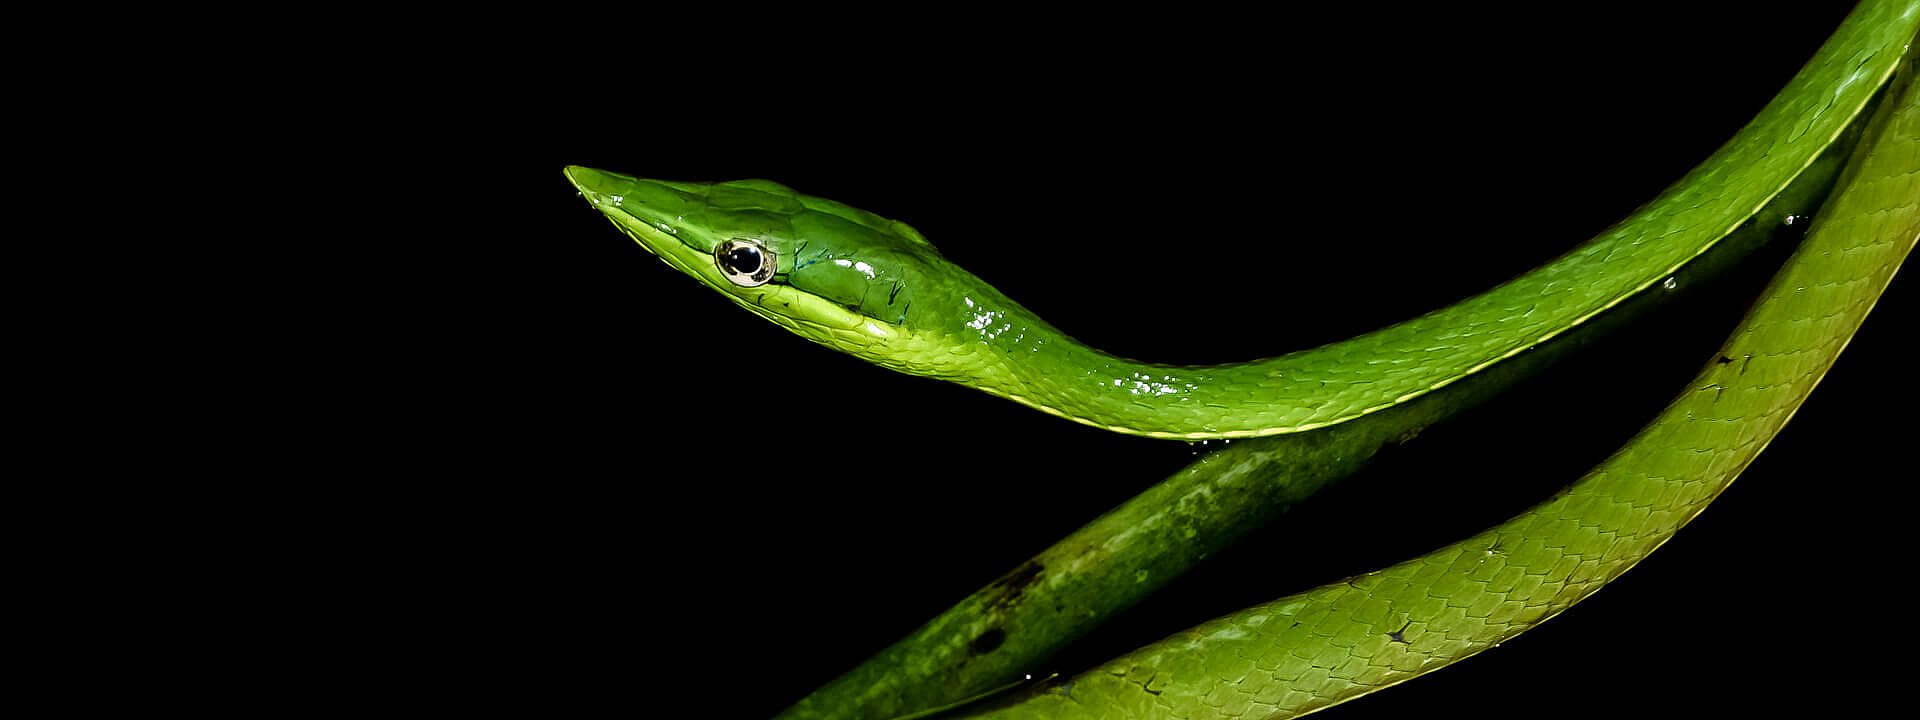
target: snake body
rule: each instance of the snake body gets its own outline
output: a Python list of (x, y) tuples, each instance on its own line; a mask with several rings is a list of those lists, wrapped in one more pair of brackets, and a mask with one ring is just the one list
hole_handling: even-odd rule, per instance
[(1440, 391), (1355, 421), (1317, 430), (1229, 443), (1065, 537), (788, 708), (782, 720), (887, 720), (921, 709), (952, 704), (1002, 686), (1046, 662), (1060, 648), (1147, 597), (1208, 557), (1234, 546), (1238, 540), (1372, 462), (1381, 452), (1483, 403), (1697, 289), (1703, 290), (1768, 244), (1799, 238), (1804, 227), (1787, 221), (1815, 214), (1830, 192), (1859, 134), (1856, 126), (1751, 221), (1673, 275), (1675, 290), (1640, 294), (1593, 321)]
[[(762, 181), (713, 184), (667, 183), (570, 167), (569, 176), (590, 201), (656, 255), (755, 312), (802, 335), (891, 368), (961, 382), (1088, 424), (1139, 435), (1186, 438), (1256, 437), (1324, 428), (1408, 403), (1580, 326), (1648, 289), (1707, 251), (1794, 180), (1848, 125), (1899, 64), (1920, 15), (1917, 3), (1868, 1), (1860, 6), (1809, 65), (1758, 118), (1703, 165), (1632, 217), (1557, 261), (1468, 301), (1352, 340), (1262, 361), (1206, 368), (1153, 365), (1113, 357), (1074, 342), (938, 255), (911, 227)], [(1920, 114), (1910, 84), (1887, 101), (1808, 241), (1721, 354), (1742, 362), (1710, 365), (1696, 385), (1619, 454), (1556, 498), (1498, 528), (1400, 565), (1237, 613), (1123, 657), (997, 712), (1009, 717), (1263, 717), (1310, 712), (1467, 657), (1564, 609), (1644, 557), (1723, 489), (1779, 429), (1836, 355), (1920, 233), (1914, 180), (1920, 167)], [(770, 278), (750, 285), (736, 282), (718, 252), (743, 237), (768, 253)]]
[(1828, 370), (1920, 237), (1920, 102), (1909, 63), (1906, 81), (1889, 99), (1809, 236), (1726, 343), (1713, 360), (1662, 414), (1606, 462), (1548, 501), (1499, 526), (1415, 559), (1219, 618), (1105, 664), (1009, 708), (982, 715), (994, 718), (1221, 718), (1294, 716), (1329, 706), (1447, 665), (1498, 644), (1570, 607), (1648, 555), (1716, 498), (1777, 434)]

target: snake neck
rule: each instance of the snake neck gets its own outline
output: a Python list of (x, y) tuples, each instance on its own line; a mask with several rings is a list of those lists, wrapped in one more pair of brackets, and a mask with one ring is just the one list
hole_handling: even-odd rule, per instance
[(1271, 360), (1220, 366), (1177, 366), (1124, 359), (1078, 341), (982, 283), (955, 293), (951, 308), (937, 326), (908, 334), (904, 350), (896, 345), (885, 359), (867, 358), (892, 369), (954, 381), (1068, 419), (1105, 430), (1154, 437), (1191, 440), (1272, 434), (1263, 408), (1269, 408), (1274, 386), (1283, 380), (1268, 369)]

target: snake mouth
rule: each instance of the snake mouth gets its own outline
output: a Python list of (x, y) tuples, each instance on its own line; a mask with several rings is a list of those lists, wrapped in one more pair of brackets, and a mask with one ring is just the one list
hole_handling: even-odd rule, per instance
[(705, 201), (667, 183), (631, 177), (580, 166), (567, 166), (563, 172), (582, 197), (637, 243), (670, 266), (694, 278), (751, 311), (809, 337), (828, 334), (843, 337), (848, 333), (877, 339), (892, 334), (893, 327), (785, 283), (783, 266), (770, 283), (746, 287), (730, 281), (716, 262), (712, 251), (726, 240), (686, 218), (699, 216)]
[(567, 166), (563, 172), (582, 197), (642, 247), (671, 266), (710, 285), (726, 282), (703, 245), (709, 247), (713, 244), (689, 227), (683, 231), (685, 202), (644, 181), (580, 166)]

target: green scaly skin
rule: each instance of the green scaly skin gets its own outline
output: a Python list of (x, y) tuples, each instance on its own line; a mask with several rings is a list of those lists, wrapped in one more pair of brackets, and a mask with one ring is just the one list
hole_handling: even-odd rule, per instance
[[(801, 319), (793, 319), (793, 317), (787, 317), (784, 322), (780, 319), (776, 319), (776, 321), (781, 321), (781, 324), (789, 324), (789, 326), (795, 326), (795, 330), (796, 330), (805, 336), (809, 336), (815, 340), (821, 340), (824, 342), (828, 342), (828, 344), (835, 344), (835, 342), (829, 342), (829, 340), (833, 340), (833, 336), (835, 336), (834, 332), (829, 332), (823, 336), (816, 336), (816, 334), (810, 334), (810, 332), (814, 332), (814, 328), (810, 328), (810, 326), (807, 328), (799, 328), (803, 323), (822, 324), (825, 323), (812, 323), (812, 321), (801, 321)], [(591, 173), (591, 171), (580, 171), (580, 169), (570, 169), (570, 173), (567, 174), (576, 179), (576, 182), (582, 182), (582, 190), (588, 193), (589, 198), (593, 198), (593, 194), (591, 194), (591, 190), (582, 181), (586, 175), (586, 173)], [(668, 261), (669, 261), (678, 267), (682, 267), (689, 275), (701, 275), (697, 269), (688, 269), (692, 266), (685, 263), (674, 263), (674, 259), (672, 257), (668, 257)], [(1907, 23), (1907, 32), (1910, 36), (1910, 19), (1912, 19), (1912, 11), (1908, 7), (1906, 12), (1901, 15), (1901, 19), (1899, 19), (1899, 23)], [(858, 213), (858, 211), (852, 211), (852, 209), (848, 209), (842, 205), (837, 205), (837, 209), (840, 211), (846, 211), (852, 215), (863, 215), (868, 219), (874, 219), (874, 221), (878, 221), (871, 215), (864, 215), (864, 213)], [(616, 220), (616, 223), (622, 223), (622, 225), (628, 221), (632, 221), (632, 217), (628, 217), (628, 219), (622, 219), (619, 214), (614, 216), (614, 211), (609, 211), (609, 215), (613, 215)], [(1176, 707), (1165, 707), (1161, 709), (1170, 714), (1173, 714), (1173, 712), (1185, 712), (1185, 710), (1180, 710)], [(711, 284), (717, 288), (719, 288), (725, 292), (730, 292), (731, 295), (733, 291), (720, 284), (714, 284), (714, 282), (708, 282), (708, 284)], [(1167, 664), (1167, 666), (1162, 666), (1162, 670), (1179, 670), (1175, 664)], [(1908, 167), (1920, 167), (1920, 163), (1915, 163), (1912, 161), (1912, 157), (1908, 156)], [(910, 230), (906, 230), (906, 228), (899, 228), (898, 232), (904, 236), (906, 236), (906, 234), (910, 234)], [(1077, 691), (1077, 688), (1073, 693), (1077, 699), (1084, 699), (1081, 696), (1081, 691)], [(856, 328), (856, 326), (852, 326), (852, 324), (847, 324), (847, 326), (841, 326), (840, 330), (849, 330), (849, 328)], [(1571, 324), (1577, 324), (1587, 318), (1585, 317), (1576, 317), (1576, 321)], [(824, 202), (818, 202), (818, 199), (813, 201), (819, 204), (829, 205), (827, 207), (835, 207), (835, 205), (827, 204)], [(1912, 196), (1912, 189), (1908, 185), (1907, 192), (1907, 196)], [(1619, 303), (1619, 300), (1611, 302), (1609, 305), (1605, 305), (1605, 307), (1613, 307), (1614, 303)], [(1249, 708), (1258, 707), (1259, 703), (1250, 703)], [(639, 236), (639, 234), (645, 234), (645, 228), (641, 228), (641, 232), (637, 232), (636, 236)], [(600, 205), (604, 209), (608, 209), (600, 202), (595, 202), (595, 204)], [(1910, 242), (1910, 238), (1908, 238), (1907, 247), (1908, 248), (1913, 245)], [(1622, 228), (1625, 225), (1629, 225), (1633, 222), (1628, 220), (1628, 223), (1622, 223)], [(762, 311), (762, 315), (768, 315), (769, 318), (773, 316), (765, 312), (767, 311)], [(632, 180), (632, 182), (645, 182), (645, 180)], [(1121, 430), (1133, 430), (1133, 428), (1121, 428)], [(1726, 155), (1726, 150), (1722, 150), (1722, 156)], [(1509, 286), (1505, 286), (1505, 288), (1510, 288), (1514, 285), (1509, 283)], [(1867, 66), (1863, 64), (1859, 66), (1863, 69)], [(1288, 357), (1298, 357), (1298, 355), (1288, 355)], [(883, 365), (888, 365), (883, 361), (878, 361)], [(1471, 374), (1471, 369), (1469, 369), (1469, 372), (1465, 372), (1464, 377), (1466, 373), (1467, 374)], [(1668, 192), (1668, 196), (1672, 196), (1673, 192)], [(645, 238), (641, 238), (641, 242), (645, 243)], [(1699, 175), (1699, 171), (1695, 171), (1695, 175)], [(691, 186), (691, 188), (699, 188), (699, 186)], [(812, 198), (804, 198), (804, 200), (812, 200)], [(739, 296), (735, 296), (735, 300), (739, 300)], [(791, 307), (791, 305), (783, 305), (783, 307)], [(935, 372), (927, 372), (927, 374), (935, 374)], [(1142, 434), (1150, 434), (1150, 432), (1142, 432)], [(916, 238), (916, 242), (918, 242), (918, 236), (913, 236)], [(1091, 424), (1098, 424), (1098, 422), (1091, 422)], [(879, 221), (879, 223), (885, 223), (885, 221)], [(708, 265), (710, 265), (710, 259), (708, 259)], [(831, 317), (831, 313), (828, 313), (828, 317)], [(1793, 88), (1789, 88), (1790, 93)], [(1908, 232), (1909, 237), (1912, 232)], [(1279, 432), (1284, 432), (1284, 430), (1279, 430)], [(822, 340), (821, 338), (826, 338), (826, 340)], [(1692, 175), (1690, 175), (1690, 179), (1692, 179)], [(1686, 184), (1686, 182), (1682, 182), (1682, 184)], [(1615, 232), (1620, 229), (1618, 227)], [(634, 230), (630, 230), (630, 232), (634, 232)], [(662, 255), (662, 257), (666, 257), (666, 255)], [(724, 280), (720, 280), (720, 282), (724, 282)], [(1517, 280), (1517, 284), (1519, 284), (1519, 280)], [(764, 300), (764, 296), (762, 296), (762, 300)], [(856, 303), (856, 305), (860, 305), (860, 303)], [(1446, 311), (1442, 311), (1442, 313), (1446, 313)], [(904, 319), (904, 315), (902, 315), (902, 319)], [(1434, 315), (1430, 315), (1430, 317), (1434, 317)], [(866, 348), (866, 346), (862, 346), (862, 348)], [(1338, 422), (1338, 420), (1334, 420), (1334, 422)], [(1298, 430), (1298, 428), (1294, 428), (1294, 430)], [(591, 180), (598, 180), (596, 179), (588, 179)], [(1330, 345), (1329, 348), (1333, 348)], [(1086, 419), (1080, 419), (1083, 420), (1088, 420)]]
[(1484, 401), (1692, 289), (1699, 289), (1779, 235), (1801, 234), (1786, 218), (1814, 215), (1833, 186), (1865, 122), (1859, 122), (1753, 220), (1674, 275), (1679, 292), (1642, 293), (1586, 325), (1441, 391), (1362, 419), (1315, 431), (1244, 441), (1214, 452), (1080, 529), (794, 705), (779, 716), (785, 720), (884, 720), (959, 702), (1000, 688), (1041, 666), (1055, 652), (1105, 621), (1328, 485), (1364, 468), (1380, 451)]
[[(760, 180), (707, 184), (646, 180), (573, 166), (566, 173), (589, 201), (654, 254), (758, 314), (805, 337), (898, 371), (955, 381), (1085, 424), (1130, 434), (1179, 439), (1249, 438), (1304, 431), (1344, 422), (1413, 400), (1567, 331), (1663, 280), (1753, 215), (1809, 165), (1853, 119), (1890, 72), (1912, 27), (1886, 3), (1869, 3), (1837, 33), (1829, 47), (1861, 52), (1824, 52), (1740, 133), (1679, 182), (1626, 220), (1554, 262), (1459, 304), (1352, 339), (1270, 359), (1213, 367), (1166, 366), (1117, 358), (1074, 341), (979, 279), (950, 263), (908, 225)], [(768, 285), (741, 288), (723, 277), (712, 256), (717, 245), (738, 237), (753, 240), (775, 252), (778, 273)]]
[(1778, 433), (1826, 373), (1920, 238), (1920, 99), (1911, 58), (1807, 238), (1717, 355), (1737, 362), (1711, 362), (1661, 415), (1607, 461), (1550, 500), (1490, 530), (1421, 557), (1210, 621), (977, 717), (986, 718), (1267, 718), (1300, 716), (1387, 687), (1476, 654), (1550, 618), (1596, 591), (1659, 547), (1718, 496)]

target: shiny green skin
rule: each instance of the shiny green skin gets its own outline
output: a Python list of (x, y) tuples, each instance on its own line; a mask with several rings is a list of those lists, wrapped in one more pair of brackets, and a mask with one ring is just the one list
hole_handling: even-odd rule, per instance
[[(1829, 54), (1802, 73), (1754, 121), (1698, 167), (1631, 217), (1557, 260), (1466, 301), (1359, 337), (1269, 359), (1212, 367), (1166, 366), (1118, 358), (1076, 342), (971, 274), (946, 261), (924, 238), (904, 224), (760, 180), (712, 184), (664, 182), (572, 166), (566, 173), (589, 201), (655, 255), (753, 311), (809, 339), (903, 372), (951, 380), (1089, 425), (1130, 434), (1179, 439), (1249, 438), (1310, 430), (1343, 422), (1413, 400), (1559, 335), (1659, 283), (1736, 228), (1791, 182), (1846, 127), (1889, 72), (1909, 31), (1884, 12), (1877, 22), (1854, 22), (1844, 32), (1846, 48), (1883, 48), (1874, 55)], [(717, 244), (737, 237), (756, 241), (776, 253), (778, 273), (769, 285), (742, 288), (724, 279), (711, 256)]]
[[(1171, 683), (1164, 683), (1160, 685), (1155, 685), (1154, 681), (1149, 680), (1143, 685), (1136, 685), (1125, 682), (1125, 678), (1116, 674), (1115, 678), (1121, 678), (1122, 682), (1114, 685), (1112, 701), (1124, 703), (1131, 702), (1144, 702), (1143, 707), (1150, 709), (1152, 716), (1191, 714), (1204, 714), (1210, 706), (1207, 700), (1214, 699), (1215, 695), (1225, 698), (1226, 691), (1221, 691), (1218, 683), (1213, 684), (1206, 695), (1187, 700), (1181, 700), (1178, 692), (1168, 694), (1167, 688), (1193, 687), (1190, 685), (1183, 685), (1184, 680), (1176, 680)], [(1183, 651), (1178, 653), (1167, 654), (1151, 660), (1141, 661), (1141, 652), (1128, 656), (1133, 664), (1126, 667), (1131, 668), (1126, 672), (1138, 672), (1140, 668), (1147, 667), (1154, 668), (1150, 672), (1156, 672), (1163, 676), (1183, 676), (1189, 679), (1197, 677), (1195, 667), (1210, 667), (1221, 663), (1214, 659), (1215, 655), (1210, 653), (1203, 655), (1190, 654)], [(1333, 688), (1324, 692), (1304, 685), (1297, 685), (1291, 686), (1288, 692), (1295, 693), (1304, 693), (1310, 702), (1301, 703), (1302, 709), (1310, 709), (1346, 699), (1358, 692), (1353, 692), (1353, 688), (1360, 688), (1362, 692), (1368, 689), (1380, 687), (1403, 678), (1404, 677), (1394, 677), (1386, 681), (1370, 684), (1364, 683), (1356, 684), (1343, 688)], [(616, 187), (607, 183), (616, 182), (630, 182), (636, 184), (626, 189), (631, 189), (649, 181), (637, 181), (604, 175), (590, 175), (585, 172), (576, 169), (570, 170), (569, 175), (575, 179), (576, 183), (580, 184), (584, 193), (604, 210), (609, 210), (607, 199), (618, 195), (618, 193), (604, 193), (601, 191)], [(1055, 686), (1055, 695), (1044, 696), (1037, 701), (1044, 704), (1048, 697), (1054, 697), (1060, 692), (1069, 692), (1073, 700), (1071, 704), (1077, 707), (1085, 705), (1089, 707), (1091, 703), (1101, 700), (1105, 696), (1102, 691), (1096, 689), (1100, 678), (1096, 677), (1077, 679), (1072, 686)], [(818, 340), (839, 346), (837, 338), (850, 334), (859, 339), (859, 332), (848, 333), (843, 332), (850, 329), (857, 331), (858, 327), (828, 327), (829, 332), (819, 332), (818, 328), (805, 327), (807, 320), (786, 316), (784, 321), (779, 318), (773, 318), (769, 315), (770, 311), (756, 310), (790, 327), (802, 326), (805, 331), (795, 330), (802, 334)], [(1422, 670), (1438, 666), (1478, 649), (1485, 646), (1470, 643), (1461, 647), (1467, 648), (1470, 652), (1449, 654), (1444, 652), (1428, 656), (1437, 659), (1429, 663), (1425, 663), (1411, 673), (1401, 673), (1407, 677)], [(645, 245), (650, 234), (645, 228), (635, 229), (631, 227), (636, 216), (629, 214), (625, 217), (616, 214), (616, 212), (623, 213), (617, 206), (610, 210), (609, 214), (614, 216), (617, 224), (620, 224), (631, 233), (639, 237)], [(870, 225), (867, 230), (880, 233), (880, 228), (891, 228), (892, 232), (903, 237), (910, 235), (910, 231), (888, 224), (883, 220), (862, 214), (856, 216), (877, 221), (878, 223)], [(710, 197), (713, 193), (712, 186), (683, 185), (678, 187), (675, 191), (692, 195), (704, 193)], [(1413, 631), (1416, 626), (1412, 624), (1408, 624), (1402, 627), (1398, 626), (1392, 630), (1386, 632), (1396, 633), (1401, 637), (1408, 640), (1411, 645), (1418, 645), (1419, 641), (1413, 640)], [(1911, 27), (1912, 13), (1908, 8), (1906, 14), (1896, 22), (1883, 17), (1876, 20), (1887, 25), (1904, 25), (1907, 33), (1911, 34)], [(694, 262), (684, 261), (676, 262), (675, 258), (663, 254), (663, 257), (668, 257), (668, 262), (699, 277), (700, 269)], [(1020, 707), (1017, 712), (1037, 711), (1042, 713), (1042, 716), (1051, 717), (1053, 711), (1065, 712), (1071, 709), (1063, 709), (1057, 708), (1052, 711), (1046, 710), (1039, 705), (1033, 705)], [(727, 291), (730, 296), (750, 306), (761, 305), (764, 309), (764, 303), (749, 299), (745, 299), (726, 288), (709, 281), (709, 285), (715, 285), (717, 289)], [(1250, 700), (1243, 706), (1249, 710), (1255, 710), (1254, 715), (1262, 715), (1271, 710), (1278, 711), (1273, 708), (1269, 708), (1266, 704), (1256, 703)], [(1528, 623), (1511, 623), (1501, 627), (1499, 631), (1511, 633), (1524, 628)], [(1355, 583), (1356, 589), (1367, 588), (1377, 588), (1378, 586), (1370, 583), (1364, 579), (1357, 579)], [(1233, 684), (1233, 690), (1245, 690), (1250, 693), (1255, 691), (1243, 679), (1241, 683)], [(682, 228), (669, 225), (677, 230), (675, 237), (693, 235), (694, 233), (689, 232)], [(1424, 630), (1439, 631), (1441, 627), (1436, 623), (1418, 626)], [(1525, 564), (1515, 561), (1503, 560), (1507, 567), (1523, 567)], [(1298, 644), (1298, 639), (1282, 638), (1281, 645)], [(1400, 569), (1396, 568), (1380, 574), (1365, 576), (1369, 578), (1388, 575)], [(846, 287), (859, 287), (862, 283), (856, 280), (850, 283), (841, 283)], [(1579, 321), (1584, 320), (1585, 316), (1575, 317), (1568, 327), (1579, 324)], [(1322, 683), (1323, 689), (1338, 685), (1328, 680)], [(858, 213), (842, 206), (837, 209), (843, 212)], [(1911, 187), (1904, 188), (1909, 198), (1913, 195)], [(812, 287), (829, 287), (832, 283), (823, 283)], [(1107, 666), (1111, 668), (1122, 662), (1130, 662), (1125, 657), (1121, 661), (1117, 661), (1115, 665)], [(1911, 232), (1908, 232), (1909, 240), (1906, 245), (1911, 248)], [(864, 308), (872, 303), (850, 303), (860, 305)], [(1105, 713), (1096, 713), (1092, 716), (1109, 716)], [(803, 199), (814, 202), (825, 203), (825, 201), (816, 201), (810, 198)], [(1691, 180), (1700, 174), (1697, 170), (1694, 176), (1689, 176)], [(1269, 611), (1273, 610), (1273, 606), (1263, 606)], [(900, 273), (896, 278), (905, 277), (906, 273)], [(1169, 642), (1185, 642), (1184, 638)], [(931, 285), (916, 285), (916, 287), (931, 287)], [(914, 242), (918, 243), (917, 235), (913, 235)], [(1416, 577), (1426, 577), (1418, 573), (1414, 573)], [(697, 259), (699, 250), (692, 254)], [(778, 298), (773, 295), (766, 295), (761, 298), (770, 297)], [(796, 283), (796, 285), (803, 288), (808, 286)], [(1336, 677), (1328, 672), (1327, 678)], [(1377, 593), (1368, 597), (1381, 597)], [(1157, 694), (1145, 690), (1158, 690)], [(1512, 554), (1516, 557), (1522, 553), (1516, 552)], [(1914, 165), (1909, 157), (1909, 166)], [(1624, 565), (1618, 565), (1619, 569), (1624, 569)], [(652, 238), (656, 241), (662, 239), (658, 237)], [(1497, 549), (1502, 547), (1498, 545), (1492, 545)], [(982, 345), (992, 345), (984, 341)], [(809, 332), (814, 332), (818, 335), (810, 335)], [(1502, 526), (1513, 532), (1508, 526)], [(1467, 620), (1472, 620), (1472, 616), (1468, 616)], [(613, 201), (616, 206), (620, 201)], [(1414, 566), (1422, 561), (1415, 561)], [(1878, 286), (1872, 288), (1877, 292)], [(1217, 621), (1215, 625), (1225, 621)], [(1817, 372), (1812, 376), (1817, 378)], [(1598, 587), (1595, 582), (1592, 587)], [(1212, 636), (1217, 633), (1207, 633)], [(1260, 636), (1258, 632), (1252, 635)], [(1877, 9), (1884, 10), (1884, 6)], [(1870, 12), (1876, 8), (1869, 8)], [(1035, 327), (1039, 327), (1036, 320)], [(1336, 601), (1333, 605), (1340, 605)], [(712, 261), (708, 260), (709, 267)], [(1583, 482), (1583, 487), (1588, 483)], [(1704, 500), (1699, 503), (1704, 505)], [(1539, 617), (1544, 619), (1544, 614)], [(1681, 185), (1687, 185), (1684, 181)], [(709, 188), (702, 191), (701, 188)], [(1668, 195), (1674, 195), (1671, 191)], [(661, 250), (656, 249), (657, 254)], [(1615, 304), (1621, 300), (1615, 300)], [(1512, 537), (1520, 537), (1518, 534)], [(1651, 544), (1657, 545), (1657, 541)], [(1248, 623), (1254, 622), (1248, 619)], [(1650, 550), (1651, 546), (1645, 548)], [(1146, 700), (1153, 697), (1151, 701)], [(1631, 560), (1625, 563), (1630, 564)], [(1633, 224), (1630, 220), (1628, 224)], [(768, 237), (763, 235), (758, 237)], [(1633, 293), (1628, 293), (1629, 297)], [(1314, 594), (1309, 592), (1309, 596)], [(1790, 92), (1785, 94), (1791, 94), (1791, 87)], [(930, 252), (930, 248), (926, 252)]]
[(1675, 274), (1674, 290), (1639, 294), (1592, 322), (1440, 391), (1359, 420), (1313, 431), (1238, 442), (1210, 454), (1078, 530), (798, 702), (778, 717), (784, 719), (886, 720), (927, 708), (946, 706), (999, 688), (1046, 663), (1051, 655), (1122, 610), (1133, 606), (1207, 557), (1221, 551), (1325, 487), (1367, 466), (1379, 453), (1500, 394), (1516, 384), (1695, 289), (1711, 287), (1711, 281), (1777, 238), (1798, 238), (1802, 228), (1787, 218), (1813, 216), (1830, 192), (1857, 139), (1860, 121), (1749, 223)]
[(1663, 413), (1609, 459), (1553, 498), (1501, 525), (1418, 558), (1212, 620), (979, 716), (989, 719), (1296, 717), (1398, 683), (1493, 647), (1584, 599), (1668, 540), (1732, 482), (1785, 425), (1845, 347), (1920, 237), (1920, 84), (1911, 82), (1917, 68), (1909, 58), (1895, 90), (1890, 93), (1805, 242), (1772, 282), (1717, 355)]

